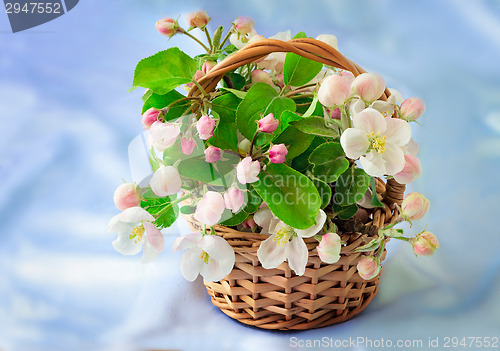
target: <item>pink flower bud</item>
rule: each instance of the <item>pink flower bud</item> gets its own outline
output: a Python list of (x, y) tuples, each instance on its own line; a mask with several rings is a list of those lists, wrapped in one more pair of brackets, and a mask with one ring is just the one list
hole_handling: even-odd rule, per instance
[(147, 110), (147, 111), (143, 113), (141, 121), (144, 126), (144, 129), (150, 129), (151, 125), (155, 122), (158, 121), (158, 118), (160, 114), (160, 110), (158, 110), (153, 107), (152, 107)]
[(225, 192), (224, 197), (225, 207), (230, 210), (234, 213), (238, 212), (242, 206), (244, 201), (244, 197), (243, 193), (240, 189), (236, 188), (231, 188)]
[(334, 233), (327, 233), (323, 235), (321, 240), (317, 248), (318, 255), (323, 262), (330, 264), (336, 263), (340, 258), (341, 244), (341, 240), (338, 234)]
[(341, 119), (341, 113), (340, 108), (330, 109), (327, 108), (327, 114), (333, 119)]
[(262, 70), (258, 70), (258, 69), (251, 72), (251, 80), (253, 84), (261, 82), (264, 83), (268, 84), (272, 86), (273, 84), (272, 78), (271, 78), (270, 74)]
[(151, 189), (156, 195), (161, 197), (165, 196), (169, 196), (175, 194), (180, 190), (182, 182), (179, 173), (175, 167), (171, 166), (162, 166), (154, 173), (150, 181), (150, 185)]
[(400, 108), (402, 120), (403, 119), (407, 121), (412, 121), (418, 119), (425, 112), (426, 108), (424, 101), (422, 99), (415, 97), (404, 100)]
[(217, 223), (221, 218), (223, 212), (225, 208), (224, 200), (221, 194), (217, 192), (212, 191), (208, 191), (202, 199), (198, 204), (194, 214), (194, 218), (200, 222), (207, 225), (213, 225)]
[(205, 61), (202, 66), (202, 72), (206, 75), (217, 63), (218, 62), (212, 61)]
[(181, 149), (184, 155), (191, 155), (193, 152), (196, 146), (194, 139), (190, 138), (183, 138), (181, 141)]
[[(199, 70), (197, 70), (194, 75), (193, 78), (193, 80), (198, 81), (203, 77), (205, 76), (205, 73), (203, 71)], [(192, 88), (194, 85), (193, 81), (185, 84), (187, 88)]]
[(343, 106), (351, 94), (351, 90), (349, 84), (347, 80), (337, 75), (331, 75), (324, 79), (319, 89), (318, 94), (318, 99), (321, 104), (326, 107), (330, 108), (336, 106)]
[(421, 174), (421, 164), (419, 159), (415, 156), (411, 154), (405, 154), (405, 165), (402, 171), (394, 175), (394, 179), (401, 184), (408, 184), (419, 178)]
[(203, 29), (208, 23), (210, 21), (210, 17), (208, 15), (206, 11), (200, 10), (187, 14), (187, 20), (190, 26), (190, 27)]
[(376, 277), (379, 273), (381, 268), (380, 264), (376, 258), (369, 256), (365, 256), (360, 259), (360, 260), (357, 265), (357, 269), (359, 274), (362, 279), (366, 280), (370, 280)]
[(316, 41), (317, 40), (321, 41), (329, 45), (333, 48), (337, 50), (338, 50), (338, 43), (337, 38), (335, 35), (329, 34), (321, 34), (316, 37)]
[(213, 136), (213, 132), (215, 127), (215, 120), (206, 115), (203, 115), (198, 121), (196, 125), (196, 128), (199, 134), (200, 139), (205, 140), (206, 140)]
[(171, 37), (177, 33), (178, 33), (179, 29), (179, 25), (178, 25), (177, 21), (171, 18), (164, 18), (159, 20), (158, 20), (155, 25), (156, 28), (159, 33), (166, 36), (170, 38)]
[(216, 163), (221, 157), (221, 149), (213, 146), (209, 146), (204, 152), (205, 156), (205, 161), (211, 163)]
[(414, 192), (407, 195), (404, 199), (401, 206), (402, 213), (402, 217), (408, 220), (418, 220), (424, 217), (427, 213), (430, 206), (430, 201), (421, 194), (417, 192)]
[(252, 161), (252, 157), (247, 157), (240, 161), (236, 168), (238, 181), (242, 184), (253, 183), (259, 180), (258, 176), (260, 172), (260, 163), (257, 161)]
[(249, 17), (241, 16), (240, 15), (233, 23), (234, 27), (237, 32), (244, 35), (249, 33), (253, 30), (255, 23), (253, 19)]
[(351, 85), (352, 93), (358, 95), (364, 101), (370, 103), (378, 99), (384, 93), (385, 87), (385, 83), (383, 77), (376, 73), (363, 73), (354, 79)]
[(273, 133), (277, 128), (279, 126), (279, 122), (278, 120), (274, 118), (273, 113), (270, 113), (258, 121), (258, 130), (261, 132), (269, 133)]
[(244, 228), (255, 230), (257, 227), (257, 225), (253, 218), (254, 217), (248, 217), (242, 224)]
[(339, 74), (339, 76), (345, 79), (349, 84), (350, 87), (355, 78), (352, 72), (348, 71), (341, 71)]
[(423, 232), (412, 239), (412, 243), (414, 254), (422, 256), (432, 256), (439, 247), (439, 243), (438, 240), (434, 234), (430, 232)]
[(276, 144), (278, 145), (273, 145), (269, 150), (269, 158), (272, 163), (284, 163), (286, 160), (286, 155), (288, 154), (288, 150), (284, 144)]
[(139, 193), (139, 189), (135, 183), (124, 183), (117, 187), (114, 193), (114, 202), (117, 208), (122, 211), (128, 208), (133, 207), (139, 206), (141, 199)]

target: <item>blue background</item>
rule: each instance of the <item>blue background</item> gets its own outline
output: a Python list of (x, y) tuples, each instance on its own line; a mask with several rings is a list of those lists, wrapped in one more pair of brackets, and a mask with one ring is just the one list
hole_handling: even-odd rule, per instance
[[(234, 1), (93, 1), (81, 1), (71, 12), (37, 28), (12, 35), (5, 12), (0, 15), (0, 350), (142, 350), (150, 348), (193, 350), (252, 350), (289, 349), (292, 335), (303, 340), (329, 337), (343, 340), (359, 336), (375, 339), (423, 340), (424, 349), (428, 349), (428, 339), (451, 337), (500, 337), (500, 234), (498, 230), (500, 153), (500, 1), (250, 1), (246, 4)], [(427, 102), (427, 112), (421, 120), (423, 127), (413, 125), (414, 136), (420, 144), (424, 175), (409, 188), (423, 193), (431, 200), (431, 213), (410, 231), (414, 233), (425, 227), (437, 234), (442, 248), (431, 258), (414, 258), (409, 247), (391, 242), (378, 296), (361, 316), (343, 324), (307, 332), (287, 334), (256, 330), (236, 324), (211, 305), (200, 279), (191, 285), (182, 278), (178, 266), (180, 255), (168, 252), (174, 236), (187, 229), (182, 223), (167, 236), (167, 249), (154, 263), (143, 265), (137, 257), (122, 257), (110, 246), (115, 237), (105, 231), (108, 220), (117, 213), (111, 198), (122, 177), (130, 181), (127, 144), (140, 132), (141, 92), (127, 93), (137, 61), (169, 46), (179, 46), (190, 55), (202, 52), (183, 37), (174, 37), (169, 43), (153, 28), (157, 18), (180, 15), (182, 25), (186, 14), (201, 7), (209, 12), (214, 24), (228, 24), (240, 14), (254, 17), (258, 33), (267, 37), (291, 28), (292, 34), (302, 30), (314, 37), (325, 32), (337, 35), (341, 52), (368, 70), (383, 74), (389, 87), (397, 88), (405, 97), (420, 96)], [(361, 344), (356, 350), (371, 349)]]

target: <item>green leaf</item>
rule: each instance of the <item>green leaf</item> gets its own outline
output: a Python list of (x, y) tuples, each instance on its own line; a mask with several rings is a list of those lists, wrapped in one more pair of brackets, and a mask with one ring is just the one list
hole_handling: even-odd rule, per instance
[(282, 130), (284, 130), (289, 126), (291, 122), (301, 119), (302, 117), (293, 112), (289, 111), (284, 111), (281, 115), (280, 120), (280, 124), (282, 128)]
[(196, 137), (192, 139), (196, 142), (195, 151), (190, 155), (186, 155), (182, 152), (181, 145), (181, 138), (178, 138), (174, 144), (163, 152), (163, 161), (167, 166), (172, 165), (179, 160), (183, 160), (192, 158), (196, 155), (202, 155), (204, 150), (204, 145), (203, 141)]
[(304, 152), (312, 142), (314, 138), (314, 136), (304, 133), (292, 126), (288, 126), (273, 142), (275, 144), (279, 144), (284, 143), (288, 150), (288, 154), (286, 156), (287, 163), (290, 164), (293, 159)]
[(151, 215), (156, 216), (161, 211), (168, 207), (170, 207), (165, 211), (156, 219), (155, 223), (158, 227), (163, 228), (170, 227), (174, 223), (177, 218), (179, 214), (179, 209), (177, 205), (171, 205), (171, 201), (175, 198), (175, 194), (173, 197), (159, 197), (150, 190), (141, 195), (145, 199), (141, 201), (140, 206), (150, 213)]
[[(146, 101), (153, 93), (153, 91), (152, 91), (148, 89), (147, 89), (142, 98), (143, 102), (147, 102)], [(144, 110), (143, 111), (144, 113)]]
[(336, 183), (335, 194), (335, 202), (342, 206), (346, 206), (352, 204), (354, 204), (362, 198), (366, 192), (368, 188), (370, 182), (369, 177), (364, 170), (352, 166), (345, 172), (339, 177)]
[[(225, 87), (223, 87), (219, 90), (229, 92), (234, 95), (241, 100), (244, 99), (247, 93), (248, 92), (238, 90)], [(221, 95), (224, 96), (226, 95)]]
[(259, 195), (267, 204), (275, 216), (287, 224), (294, 228), (301, 229), (306, 229), (315, 224), (315, 220), (321, 205), (321, 200), (318, 192), (311, 180), (304, 175), (296, 171), (284, 164), (271, 164), (267, 166), (266, 170), (260, 173), (258, 181), (252, 184), (253, 187)]
[(154, 92), (161, 95), (165, 94), (180, 85), (190, 82), (196, 70), (196, 64), (193, 59), (177, 48), (171, 48), (144, 59), (139, 62), (135, 70), (132, 89), (139, 87), (149, 88)]
[(293, 38), (294, 39), (303, 38), (307, 38), (307, 34), (306, 36), (305, 32), (301, 31), (302, 32), (298, 32)]
[(219, 49), (221, 37), (224, 29), (223, 26), (219, 26), (215, 31), (213, 35), (212, 44), (213, 42), (213, 47), (217, 49), (217, 50)]
[(235, 226), (242, 223), (248, 216), (248, 215), (245, 211), (241, 210), (235, 214), (230, 211), (232, 210), (225, 209), (221, 217), (222, 221), (220, 224), (226, 226)]
[(206, 162), (203, 156), (194, 157), (187, 159), (181, 161), (178, 166), (178, 170), (181, 176), (196, 180), (208, 184), (216, 186), (221, 186), (225, 188), (229, 188), (234, 174), (234, 171), (240, 159), (239, 156), (231, 152), (223, 152), (221, 160), (220, 160), (214, 164)]
[[(142, 113), (146, 112), (149, 108), (153, 107), (157, 109), (161, 109), (168, 106), (174, 102), (179, 100), (185, 97), (185, 96), (174, 90), (168, 93), (163, 95), (159, 95), (152, 92), (145, 102), (143, 106)], [(177, 103), (169, 108), (168, 112), (165, 115), (165, 119), (168, 121), (176, 119), (184, 115), (186, 111), (191, 104), (189, 101), (184, 101)]]
[(319, 194), (321, 198), (321, 208), (323, 209), (328, 206), (331, 200), (332, 195), (332, 191), (330, 185), (317, 178), (313, 177), (310, 177), (310, 178), (318, 191)]
[[(271, 112), (278, 119), (283, 111), (288, 110), (295, 111), (296, 106), (293, 100), (283, 97), (278, 96), (278, 93), (269, 85), (265, 83), (255, 83), (250, 89), (243, 100), (239, 105), (236, 114), (236, 120), (238, 129), (243, 136), (250, 140), (252, 140), (257, 130), (257, 125), (256, 121), (260, 119)], [(266, 142), (269, 137), (262, 136), (259, 144)]]
[(192, 214), (195, 212), (196, 208), (196, 206), (190, 206), (186, 205), (180, 208), (180, 212), (187, 215)]
[(335, 214), (340, 218), (338, 219), (346, 220), (353, 217), (357, 212), (358, 208), (357, 204), (352, 204), (344, 207), (334, 203), (333, 206), (333, 210)]
[(248, 197), (246, 207), (245, 205), (244, 211), (249, 214), (252, 214), (257, 211), (262, 202), (262, 200), (258, 194), (256, 193), (255, 189), (251, 187), (247, 193)]
[[(231, 89), (239, 93), (244, 95), (240, 98), (243, 98), (246, 93), (247, 92), (241, 91), (245, 85), (246, 81), (244, 77), (241, 75), (237, 73), (233, 72), (230, 72), (225, 75), (230, 79), (234, 86), (234, 89)], [(222, 80), (223, 86), (226, 87), (226, 84), (224, 80)]]
[(220, 117), (221, 122), (236, 122), (236, 112), (238, 107), (242, 100), (235, 94), (225, 94), (218, 97), (213, 100), (211, 106), (211, 110), (217, 113)]
[[(307, 117), (306, 113), (308, 113), (309, 106), (310, 107), (313, 102), (314, 98), (301, 96), (296, 98), (294, 96), (294, 101), (296, 102), (297, 106), (296, 112)], [(309, 115), (319, 116), (323, 116), (323, 108), (321, 104), (317, 103), (315, 105), (314, 111)]]
[(318, 104), (318, 95), (316, 91), (314, 91), (314, 97), (309, 107), (303, 115), (303, 117), (309, 117), (313, 115), (316, 110), (316, 108)]
[(304, 174), (307, 169), (312, 167), (308, 160), (311, 153), (320, 145), (326, 142), (326, 138), (315, 136), (310, 144), (305, 151), (298, 156), (293, 159), (292, 163), (292, 167), (298, 171)]
[(222, 50), (225, 52), (229, 54), (230, 54), (238, 50), (239, 49), (235, 46), (231, 44), (229, 45), (228, 45)]
[(322, 70), (323, 64), (303, 57), (298, 55), (294, 53), (288, 52), (286, 56), (284, 64), (284, 70), (283, 72), (285, 85), (296, 86), (300, 86), (304, 85), (308, 83)]
[(313, 151), (309, 157), (309, 162), (314, 165), (312, 172), (318, 178), (328, 183), (335, 182), (339, 177), (343, 173), (349, 168), (349, 162), (346, 158), (341, 145), (337, 142), (328, 142), (319, 146)]
[(311, 117), (302, 118), (298, 120), (289, 123), (294, 126), (303, 132), (309, 134), (332, 138), (337, 138), (339, 135), (337, 131), (333, 129), (326, 126), (324, 118), (320, 117), (313, 116)]
[(370, 178), (370, 184), (372, 192), (372, 197), (370, 203), (372, 206), (377, 207), (385, 207), (384, 203), (383, 203), (379, 200), (377, 195), (375, 182), (375, 178), (371, 177)]
[(212, 101), (212, 113), (219, 116), (219, 122), (216, 128), (215, 128), (213, 137), (209, 139), (209, 144), (221, 148), (238, 152), (238, 148), (237, 129), (235, 121), (237, 108), (241, 101), (242, 100), (235, 95), (231, 94), (225, 94), (218, 97)]
[(383, 237), (385, 236), (380, 236), (379, 238), (373, 239), (368, 243), (354, 250), (354, 252), (368, 252), (376, 250), (380, 245), (385, 238)]

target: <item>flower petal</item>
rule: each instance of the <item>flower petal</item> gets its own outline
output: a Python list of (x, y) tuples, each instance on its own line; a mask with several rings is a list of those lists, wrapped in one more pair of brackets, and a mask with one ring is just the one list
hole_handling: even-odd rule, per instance
[(262, 227), (264, 233), (268, 233), (269, 231), (269, 227), (274, 216), (272, 212), (269, 208), (270, 207), (263, 207), (256, 211), (253, 218), (256, 224)]
[(366, 108), (365, 104), (361, 99), (357, 98), (351, 102), (349, 106), (349, 110), (352, 116), (353, 116), (361, 112), (362, 111)]
[(155, 260), (159, 252), (148, 242), (146, 241), (144, 244), (143, 254), (141, 260), (141, 262), (146, 263)]
[[(225, 239), (215, 235), (206, 235), (199, 241), (198, 245), (201, 249), (208, 253), (211, 258), (220, 262), (223, 262), (223, 266), (224, 266), (230, 263), (234, 264), (235, 259), (234, 250)], [(232, 270), (232, 264), (231, 267)]]
[(164, 248), (165, 244), (164, 242), (164, 238), (161, 232), (157, 229), (155, 225), (150, 222), (144, 222), (143, 225), (144, 225), (147, 241), (157, 252), (161, 252)]
[(411, 138), (411, 128), (408, 122), (397, 118), (386, 117), (385, 119), (387, 124), (387, 128), (384, 134), (387, 138), (387, 142), (395, 144), (399, 146), (404, 146), (408, 144)]
[(308, 228), (303, 230), (295, 229), (295, 231), (299, 237), (306, 238), (312, 237), (322, 230), (323, 227), (326, 221), (326, 215), (324, 211), (320, 209), (315, 219), (316, 224)]
[(130, 222), (134, 223), (137, 222), (148, 221), (152, 222), (156, 219), (155, 218), (145, 210), (142, 208), (137, 206), (135, 207), (131, 207), (126, 209), (121, 213), (118, 215), (120, 220), (124, 222)]
[(367, 155), (360, 158), (360, 163), (366, 173), (371, 176), (380, 177), (386, 174), (386, 168), (385, 161), (381, 154), (374, 150), (371, 150)]
[(378, 111), (372, 108), (368, 108), (353, 116), (353, 124), (355, 128), (365, 131), (367, 133), (375, 132), (376, 133), (381, 133), (385, 131), (387, 126), (386, 122), (382, 114)]
[(361, 130), (353, 128), (348, 128), (342, 134), (340, 140), (341, 145), (347, 157), (352, 159), (356, 159), (365, 154), (367, 150), (370, 145), (367, 135), (367, 133)]
[(203, 267), (204, 263), (200, 257), (202, 254), (202, 250), (196, 247), (186, 251), (182, 257), (180, 265), (181, 271), (184, 277), (189, 281), (194, 281), (197, 277)]
[(178, 237), (174, 242), (172, 249), (173, 252), (177, 251), (181, 251), (195, 247), (201, 239), (203, 235), (199, 232), (194, 232), (187, 235)]
[(111, 219), (107, 227), (108, 234), (109, 233), (125, 233), (130, 234), (135, 226), (137, 225), (137, 223), (123, 222), (120, 218), (120, 214), (118, 214), (111, 218)]
[(295, 271), (296, 274), (300, 276), (304, 274), (308, 259), (308, 250), (306, 245), (302, 238), (297, 236), (292, 239), (289, 243), (285, 245), (286, 257), (287, 255), (289, 265), (291, 269)]
[(124, 233), (120, 233), (117, 239), (111, 243), (116, 251), (123, 255), (134, 255), (138, 254), (141, 250), (143, 245), (144, 239), (140, 240), (135, 240), (138, 238), (130, 239), (129, 235)]
[(390, 175), (394, 175), (399, 172), (403, 170), (405, 163), (404, 153), (401, 147), (396, 145), (392, 143), (386, 143), (386, 149), (382, 156), (385, 161), (386, 174)]
[(275, 268), (285, 261), (286, 257), (285, 247), (279, 245), (274, 239), (275, 235), (272, 235), (261, 243), (257, 253), (259, 260), (264, 268), (268, 269)]
[(221, 270), (220, 264), (221, 263), (214, 260), (210, 260), (208, 264), (203, 264), (200, 273), (203, 277), (205, 281), (210, 281), (212, 282), (219, 281), (225, 277), (226, 275), (230, 273), (230, 269), (229, 272), (225, 273)]

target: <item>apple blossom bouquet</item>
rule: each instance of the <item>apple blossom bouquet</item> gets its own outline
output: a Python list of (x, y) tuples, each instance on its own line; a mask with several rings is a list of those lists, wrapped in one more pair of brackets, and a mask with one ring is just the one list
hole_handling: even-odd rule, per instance
[[(226, 32), (221, 25), (211, 36), (207, 27), (211, 19), (203, 10), (187, 15), (189, 28), (184, 30), (175, 19), (163, 18), (156, 23), (157, 31), (167, 37), (183, 35), (196, 41), (205, 52), (192, 58), (177, 48), (171, 48), (140, 61), (135, 69), (133, 88), (145, 88), (142, 124), (149, 133), (148, 139), (151, 176), (139, 184), (129, 183), (120, 185), (113, 196), (120, 213), (111, 219), (108, 230), (119, 235), (112, 245), (123, 255), (136, 255), (143, 249), (143, 261), (151, 261), (165, 247), (161, 229), (170, 227), (181, 214), (200, 225), (195, 232), (178, 237), (173, 246), (173, 251), (186, 250), (181, 261), (182, 274), (192, 282), (200, 273), (206, 281), (219, 281), (231, 272), (235, 263), (235, 253), (229, 242), (217, 233), (217, 226), (229, 227), (241, 232), (253, 232), (268, 236), (258, 246), (257, 255), (262, 267), (272, 270), (286, 261), (297, 276), (303, 275), (306, 269), (309, 249), (304, 240), (313, 237), (319, 242), (314, 250), (324, 263), (333, 264), (339, 260), (344, 242), (340, 235), (339, 222), (354, 221), (367, 225), (373, 223), (375, 210), (383, 209), (394, 217), (378, 229), (376, 238), (359, 246), (355, 251), (367, 253), (356, 263), (359, 276), (369, 281), (378, 275), (385, 244), (389, 237), (409, 242), (417, 255), (432, 255), (439, 245), (435, 235), (426, 231), (407, 238), (395, 225), (404, 221), (410, 222), (422, 218), (429, 209), (429, 201), (420, 193), (411, 193), (401, 202), (388, 201), (377, 189), (384, 180), (404, 185), (420, 177), (421, 165), (417, 156), (418, 146), (411, 136), (411, 126), (426, 110), (421, 98), (403, 99), (396, 90), (386, 90), (384, 79), (377, 73), (363, 73), (355, 76), (347, 70), (325, 65), (292, 52), (273, 52), (228, 70), (217, 85), (210, 88), (202, 84), (210, 81), (222, 62), (266, 39), (257, 33), (252, 18), (238, 17)], [(338, 40), (332, 35), (320, 35), (316, 39), (335, 54)], [(288, 30), (269, 38), (286, 42), (293, 39)], [(295, 40), (308, 38), (302, 31), (294, 36)], [(192, 32), (207, 36), (203, 40)]]

